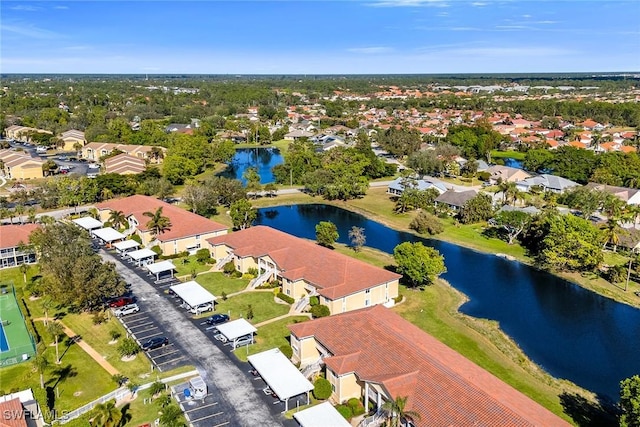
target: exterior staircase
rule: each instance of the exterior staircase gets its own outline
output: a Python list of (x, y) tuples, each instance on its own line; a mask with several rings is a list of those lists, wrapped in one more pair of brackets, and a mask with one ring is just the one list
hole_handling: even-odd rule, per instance
[(259, 286), (266, 282), (275, 272), (273, 269), (268, 269), (260, 275), (252, 280), (249, 284), (248, 288), (254, 289)]
[(316, 373), (321, 371), (323, 363), (322, 358), (320, 358), (314, 362), (310, 364), (305, 366), (301, 371), (305, 378), (309, 379), (311, 377)]
[(294, 309), (296, 313), (301, 313), (304, 308), (309, 304), (310, 300), (311, 297), (317, 295), (317, 291), (313, 291), (313, 292), (307, 295), (303, 298), (301, 299), (295, 304)]
[(233, 253), (230, 253), (224, 258), (218, 261), (215, 266), (215, 269), (218, 270), (222, 269), (224, 265), (233, 259)]
[(358, 425), (358, 427), (377, 427), (383, 424), (386, 420), (386, 416), (384, 412), (379, 409), (376, 413), (371, 416), (363, 418), (363, 419)]

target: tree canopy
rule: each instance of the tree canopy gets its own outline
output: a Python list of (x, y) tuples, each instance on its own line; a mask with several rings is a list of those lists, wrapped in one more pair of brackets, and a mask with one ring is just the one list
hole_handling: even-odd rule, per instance
[(414, 286), (427, 285), (433, 283), (436, 277), (447, 271), (444, 262), (444, 257), (435, 249), (424, 245), (420, 242), (404, 242), (395, 247), (393, 255), (398, 267), (398, 271)]

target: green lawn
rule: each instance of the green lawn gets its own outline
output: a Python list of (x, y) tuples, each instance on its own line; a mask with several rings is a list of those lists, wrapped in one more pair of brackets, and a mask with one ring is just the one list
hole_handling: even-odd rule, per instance
[(195, 280), (206, 289), (215, 295), (220, 296), (223, 292), (227, 294), (238, 292), (246, 288), (250, 280), (242, 278), (232, 278), (220, 272), (212, 272), (198, 275), (198, 276)]
[[(247, 318), (248, 305), (252, 306), (254, 317), (249, 322), (253, 324), (259, 323), (269, 319), (287, 314), (291, 306), (274, 302), (274, 292), (251, 292), (245, 293), (229, 298), (224, 302), (220, 297), (216, 302), (216, 312), (221, 313), (230, 314), (231, 319), (237, 319), (241, 317)], [(201, 316), (204, 317), (211, 315), (211, 313), (206, 313)]]
[(305, 316), (293, 316), (263, 326), (259, 328), (255, 338), (256, 342), (246, 348), (240, 348), (234, 351), (235, 355), (242, 361), (247, 361), (247, 356), (253, 354), (274, 348), (278, 348), (282, 346), (291, 346), (288, 338), (291, 332), (287, 329), (287, 325), (302, 322), (310, 319)]
[(208, 271), (212, 268), (212, 265), (205, 264), (197, 262), (195, 254), (187, 257), (178, 258), (171, 260), (176, 267), (176, 276), (181, 276), (190, 275), (194, 273), (197, 274)]
[(401, 294), (405, 296), (406, 300), (392, 309), (403, 317), (450, 347), (560, 416), (568, 419), (563, 410), (558, 397), (563, 391), (580, 392), (579, 388), (568, 382), (554, 379), (529, 361), (519, 348), (501, 331), (497, 323), (473, 318), (461, 314), (456, 310), (464, 297), (443, 281), (438, 281), (436, 285), (428, 286), (424, 291), (401, 289)]
[(492, 150), (491, 153), (491, 157), (495, 159), (496, 158), (512, 158), (516, 160), (524, 160), (526, 156), (526, 152), (512, 151), (504, 151)]

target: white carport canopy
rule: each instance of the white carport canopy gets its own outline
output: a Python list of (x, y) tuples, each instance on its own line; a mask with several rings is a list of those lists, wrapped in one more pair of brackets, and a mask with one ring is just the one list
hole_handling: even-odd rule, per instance
[(135, 261), (137, 265), (140, 265), (146, 262), (143, 261), (149, 260), (153, 260), (157, 254), (153, 250), (146, 248), (138, 250), (129, 252), (125, 255)]
[(195, 307), (202, 304), (213, 303), (217, 298), (195, 281), (189, 281), (177, 285), (171, 286), (170, 289), (174, 291), (178, 297), (191, 307)]
[(100, 221), (91, 217), (87, 216), (88, 217), (83, 217), (72, 220), (75, 224), (89, 231), (94, 229), (98, 229), (103, 227), (103, 223)]
[(125, 241), (118, 242), (113, 245), (113, 246), (118, 252), (122, 253), (130, 249), (136, 248), (140, 246), (140, 244), (134, 240), (123, 240)]
[(285, 401), (285, 411), (288, 411), (288, 399), (295, 396), (306, 393), (308, 398), (308, 392), (314, 389), (313, 384), (308, 380), (304, 376), (279, 349), (275, 348), (254, 355), (248, 356), (248, 360), (251, 364), (258, 372), (260, 376), (277, 396), (281, 400)]
[(110, 227), (105, 227), (107, 228), (102, 228), (94, 230), (90, 233), (107, 243), (110, 243), (117, 240), (122, 240), (127, 239), (125, 235)]
[(306, 409), (293, 414), (294, 417), (301, 427), (324, 427), (328, 426), (337, 427), (349, 427), (352, 425), (345, 420), (343, 416), (328, 402), (325, 402)]
[(233, 342), (233, 346), (235, 349), (235, 341), (239, 338), (244, 336), (251, 335), (253, 340), (253, 334), (258, 331), (254, 326), (249, 323), (246, 319), (242, 318), (223, 324), (219, 325), (216, 327), (220, 333), (224, 335), (227, 340)]
[(173, 277), (173, 272), (175, 269), (175, 265), (170, 261), (166, 260), (162, 261), (152, 264), (147, 264), (146, 267), (150, 273), (156, 275), (156, 279), (159, 280), (159, 276), (163, 273), (169, 271), (171, 272), (171, 276)]

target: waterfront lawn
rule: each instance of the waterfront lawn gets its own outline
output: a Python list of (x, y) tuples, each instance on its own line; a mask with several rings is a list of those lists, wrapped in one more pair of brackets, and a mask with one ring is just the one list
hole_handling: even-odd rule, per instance
[(236, 349), (234, 353), (239, 360), (243, 361), (247, 361), (247, 356), (271, 349), (286, 346), (290, 347), (290, 342), (288, 338), (291, 334), (286, 325), (302, 322), (310, 319), (305, 316), (293, 316), (259, 327), (255, 339), (255, 343), (248, 346), (248, 349), (244, 347)]
[[(237, 295), (229, 298), (225, 301), (220, 298), (216, 300), (216, 313), (230, 314), (230, 319), (247, 318), (248, 306), (251, 305), (254, 317), (251, 319), (247, 319), (250, 323), (254, 324), (262, 322), (288, 313), (290, 308), (289, 304), (279, 304), (274, 301), (274, 293), (270, 291), (255, 291)], [(200, 317), (208, 317), (213, 313), (205, 313)]]
[(231, 294), (245, 289), (250, 281), (249, 279), (241, 278), (232, 278), (221, 272), (212, 272), (198, 275), (195, 280), (198, 283), (214, 295), (220, 297), (222, 293)]
[(207, 271), (211, 269), (213, 266), (205, 263), (199, 263), (196, 259), (196, 255), (190, 255), (190, 256), (178, 258), (171, 260), (176, 267), (176, 276), (185, 276), (194, 274), (199, 274)]
[(493, 150), (492, 149), (491, 154), (492, 159), (499, 158), (510, 158), (521, 161), (525, 159), (526, 155), (526, 153), (525, 152), (515, 151), (505, 151)]
[(400, 315), (472, 361), (490, 372), (558, 415), (569, 420), (563, 409), (558, 396), (565, 391), (578, 392), (578, 388), (567, 382), (561, 382), (544, 373), (528, 359), (517, 346), (500, 331), (497, 323), (462, 315), (456, 310), (464, 297), (440, 279), (435, 285), (426, 287), (424, 291), (409, 289), (401, 286), (401, 293), (406, 300), (392, 309)]
[(334, 243), (334, 249), (335, 251), (375, 266), (382, 268), (384, 268), (394, 264), (394, 260), (391, 255), (376, 249), (364, 246), (356, 253), (351, 247), (344, 244)]

